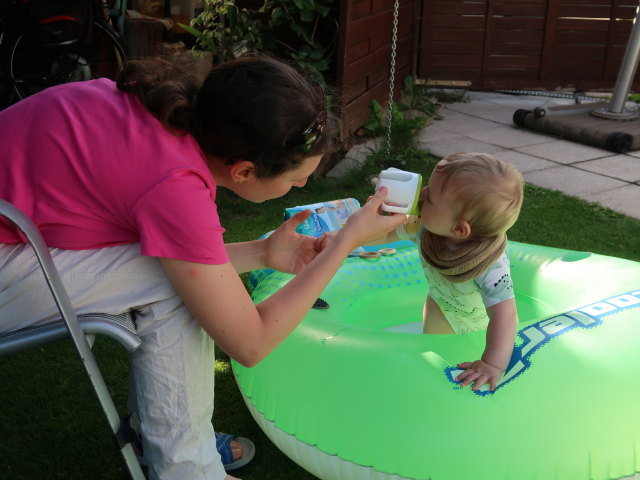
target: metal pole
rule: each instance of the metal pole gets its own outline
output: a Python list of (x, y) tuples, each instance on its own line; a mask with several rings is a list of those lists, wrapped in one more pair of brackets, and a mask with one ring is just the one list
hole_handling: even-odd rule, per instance
[(638, 66), (638, 62), (640, 58), (640, 7), (636, 7), (636, 15), (628, 43), (625, 52), (608, 109), (603, 108), (594, 110), (592, 114), (596, 116), (610, 119), (629, 120), (635, 118), (639, 113), (635, 110), (629, 110), (624, 108)]

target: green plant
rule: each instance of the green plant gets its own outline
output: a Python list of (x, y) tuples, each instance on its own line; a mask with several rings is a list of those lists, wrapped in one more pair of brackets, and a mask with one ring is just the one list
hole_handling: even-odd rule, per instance
[(417, 85), (413, 76), (409, 75), (404, 78), (404, 89), (400, 92), (399, 101), (400, 110), (405, 111), (411, 110), (418, 111), (430, 118), (443, 119), (437, 112), (440, 106), (440, 105), (424, 94), (422, 89)]
[(326, 0), (265, 0), (259, 8), (238, 7), (236, 0), (207, 0), (203, 12), (191, 22), (190, 26), (179, 24), (183, 29), (196, 37), (198, 48), (211, 51), (218, 61), (224, 61), (249, 52), (265, 52), (292, 59), (299, 67), (309, 72), (320, 83), (325, 84), (324, 74), (330, 69), (337, 36), (337, 8), (334, 1)]
[[(397, 102), (392, 103), (390, 112), (384, 109), (376, 99), (369, 103), (370, 116), (368, 120), (363, 126), (364, 131), (371, 137), (383, 137), (384, 141), (368, 155), (363, 168), (365, 176), (389, 167), (406, 168), (408, 162), (413, 159), (428, 156), (428, 149), (416, 149), (416, 137), (418, 132), (425, 127), (430, 116), (419, 108), (424, 107), (427, 111), (430, 107), (429, 102), (424, 102), (421, 96), (416, 94), (412, 89), (414, 81), (409, 77), (405, 81), (405, 89)], [(416, 116), (405, 115), (409, 110), (418, 110), (423, 114)], [(391, 124), (389, 129), (389, 120)]]
[(385, 121), (385, 115), (384, 110), (380, 103), (376, 100), (374, 100), (369, 103), (368, 107), (370, 112), (370, 116), (366, 123), (363, 125), (363, 129), (366, 131), (369, 136), (377, 136), (382, 135), (386, 132)]
[[(417, 132), (423, 128), (427, 122), (427, 117), (421, 116), (411, 118), (404, 115), (403, 110), (397, 102), (391, 105), (391, 120), (390, 143), (392, 148), (399, 150), (404, 150), (415, 145)], [(369, 103), (370, 117), (363, 127), (369, 136), (376, 136), (387, 135), (388, 131), (388, 114), (376, 99)]]
[(270, 14), (270, 19), (268, 23), (269, 31), (277, 33), (272, 37), (265, 37), (265, 43), (269, 49), (281, 52), (293, 59), (298, 65), (312, 73), (315, 78), (322, 83), (324, 79), (324, 74), (330, 67), (338, 29), (336, 2), (325, 0), (265, 0), (264, 4), (259, 11), (263, 14)]
[(417, 85), (413, 76), (409, 75), (404, 78), (404, 88), (400, 93), (397, 101), (391, 104), (390, 116), (388, 111), (384, 110), (380, 103), (375, 99), (369, 103), (370, 116), (363, 128), (367, 135), (372, 137), (385, 136), (385, 141), (380, 143), (378, 149), (373, 151), (367, 158), (367, 162), (373, 165), (374, 170), (395, 167), (406, 168), (407, 162), (413, 159), (421, 160), (429, 153), (427, 148), (416, 149), (417, 137), (418, 132), (428, 124), (432, 118), (439, 119), (443, 118), (437, 113), (440, 105), (436, 103)]
[(235, 0), (207, 0), (206, 5), (202, 13), (192, 21), (190, 26), (179, 24), (179, 26), (196, 37), (199, 47), (212, 52), (218, 62), (222, 62), (249, 52), (263, 51), (264, 26), (256, 16), (254, 10), (237, 7)]
[(427, 125), (431, 118), (441, 119), (442, 118), (437, 112), (439, 105), (426, 96), (415, 82), (414, 76), (409, 75), (404, 78), (404, 87), (397, 100), (391, 106), (391, 131), (388, 133), (388, 114), (376, 99), (369, 103), (370, 117), (362, 127), (369, 136), (378, 136), (390, 133), (390, 145), (391, 149), (404, 150), (414, 146), (416, 134)]

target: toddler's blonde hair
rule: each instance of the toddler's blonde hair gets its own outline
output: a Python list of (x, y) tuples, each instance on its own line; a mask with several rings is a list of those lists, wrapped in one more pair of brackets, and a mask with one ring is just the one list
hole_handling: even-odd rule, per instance
[(434, 170), (442, 174), (444, 179), (442, 187), (443, 192), (451, 188), (461, 209), (457, 212), (460, 219), (466, 220), (471, 225), (471, 239), (479, 239), (492, 237), (506, 232), (517, 220), (523, 201), (523, 190), (524, 182), (521, 174), (513, 165), (490, 154), (461, 152), (444, 157), (445, 162), (439, 163)]

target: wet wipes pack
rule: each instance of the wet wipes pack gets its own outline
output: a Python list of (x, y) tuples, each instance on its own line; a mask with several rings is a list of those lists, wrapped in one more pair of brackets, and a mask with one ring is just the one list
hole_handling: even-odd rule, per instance
[[(343, 227), (350, 215), (361, 208), (359, 202), (353, 198), (347, 198), (336, 200), (327, 201), (306, 205), (286, 208), (284, 214), (284, 220), (287, 220), (297, 213), (308, 209), (311, 210), (311, 215), (295, 229), (298, 233), (315, 237), (319, 237), (326, 232), (339, 230)], [(357, 248), (352, 254), (364, 251), (362, 248)]]
[(315, 237), (321, 236), (324, 233), (330, 231), (337, 231), (343, 227), (348, 217), (360, 208), (359, 202), (353, 198), (334, 200), (301, 206), (297, 206), (285, 209), (284, 220), (287, 220), (297, 213), (308, 209), (312, 212), (308, 219), (299, 225), (295, 230), (299, 233)]

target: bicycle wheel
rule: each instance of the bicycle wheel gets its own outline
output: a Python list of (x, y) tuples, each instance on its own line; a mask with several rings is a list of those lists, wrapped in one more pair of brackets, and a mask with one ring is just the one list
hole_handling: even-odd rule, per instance
[(86, 44), (77, 42), (46, 47), (24, 35), (18, 36), (11, 49), (8, 70), (15, 92), (21, 99), (54, 85), (103, 77), (115, 80), (117, 76), (122, 70), (126, 62), (126, 54), (124, 48), (114, 33), (99, 23), (95, 22), (92, 37)]

